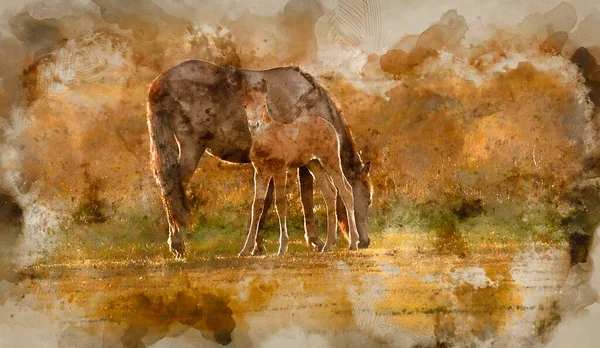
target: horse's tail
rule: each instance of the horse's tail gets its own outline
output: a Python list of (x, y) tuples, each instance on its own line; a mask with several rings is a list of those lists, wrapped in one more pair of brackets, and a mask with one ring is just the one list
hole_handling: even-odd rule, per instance
[(168, 103), (170, 97), (162, 92), (159, 76), (151, 85), (148, 95), (148, 111), (147, 120), (150, 138), (151, 165), (157, 183), (161, 189), (162, 201), (167, 214), (170, 228), (178, 230), (182, 227), (187, 226), (189, 218), (189, 209), (186, 201), (179, 161), (179, 148), (172, 127), (169, 115), (176, 103)]

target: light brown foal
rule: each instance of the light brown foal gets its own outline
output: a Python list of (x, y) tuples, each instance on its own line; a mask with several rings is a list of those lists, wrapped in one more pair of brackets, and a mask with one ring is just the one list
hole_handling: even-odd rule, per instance
[(342, 171), (340, 156), (340, 146), (336, 131), (332, 125), (321, 117), (301, 117), (288, 124), (275, 121), (271, 118), (266, 103), (266, 84), (264, 80), (255, 87), (245, 86), (245, 106), (248, 124), (252, 139), (250, 158), (255, 169), (255, 188), (250, 229), (243, 249), (239, 255), (244, 256), (249, 255), (255, 247), (258, 225), (263, 209), (266, 194), (270, 180), (274, 179), (275, 193), (275, 203), (280, 225), (280, 245), (278, 254), (283, 255), (287, 250), (288, 237), (286, 221), (287, 208), (286, 195), (286, 177), (289, 170), (295, 170), (304, 165), (308, 167), (320, 188), (327, 206), (327, 239), (323, 251), (331, 251), (335, 244), (337, 228), (336, 203), (337, 189), (346, 209), (348, 218), (351, 250), (357, 250), (358, 236), (354, 212), (354, 201), (352, 188)]

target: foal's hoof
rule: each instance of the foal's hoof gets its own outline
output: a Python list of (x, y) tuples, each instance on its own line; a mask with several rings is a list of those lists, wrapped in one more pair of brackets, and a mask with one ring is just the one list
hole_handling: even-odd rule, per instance
[(288, 250), (287, 239), (286, 239), (282, 242), (281, 243), (278, 252), (278, 256), (283, 256), (287, 251)]
[(322, 250), (322, 253), (328, 253), (333, 251), (334, 249), (334, 244), (325, 244), (325, 245)]
[(368, 236), (366, 240), (359, 240), (358, 247), (360, 249), (365, 249), (369, 247), (370, 243), (370, 239)]
[(312, 238), (308, 238), (308, 243), (315, 251), (319, 252), (323, 251), (325, 244), (320, 238), (316, 237), (310, 237)]
[(264, 246), (262, 245), (256, 245), (252, 251), (251, 255), (252, 254), (254, 256), (259, 256), (264, 255), (265, 251), (266, 251)]

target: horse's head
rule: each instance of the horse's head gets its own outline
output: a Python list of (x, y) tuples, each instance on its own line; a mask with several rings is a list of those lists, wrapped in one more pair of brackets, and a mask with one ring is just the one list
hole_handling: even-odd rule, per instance
[(372, 202), (372, 186), (369, 178), (370, 162), (366, 162), (361, 168), (360, 171), (350, 182), (353, 188), (353, 192), (355, 207), (355, 218), (359, 235), (359, 248), (366, 248), (370, 245), (369, 232), (369, 227), (367, 222), (368, 210)]
[(267, 85), (265, 80), (262, 80), (257, 86), (253, 86), (244, 81), (242, 90), (244, 91), (244, 106), (248, 122), (248, 126), (251, 132), (257, 129), (264, 122), (269, 120), (268, 112), (266, 102)]

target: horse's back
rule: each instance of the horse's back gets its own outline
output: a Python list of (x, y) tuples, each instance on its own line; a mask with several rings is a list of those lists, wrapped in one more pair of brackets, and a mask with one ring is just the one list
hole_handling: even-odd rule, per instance
[(215, 156), (234, 162), (247, 162), (251, 142), (243, 102), (242, 82), (246, 81), (254, 85), (263, 80), (267, 81), (267, 104), (273, 120), (287, 124), (300, 117), (316, 115), (330, 122), (339, 134), (346, 134), (345, 122), (341, 121), (341, 115), (327, 94), (311, 76), (296, 67), (279, 67), (266, 70), (251, 70), (230, 66), (220, 66), (201, 60), (188, 60), (168, 69), (155, 80), (150, 90), (150, 103), (161, 101), (163, 109), (170, 111), (163, 113), (169, 120), (178, 139), (189, 138), (188, 143), (200, 143)]
[[(231, 66), (219, 66), (203, 60), (187, 60), (168, 69), (156, 80), (152, 89), (158, 91), (163, 95), (168, 95), (178, 100), (188, 103), (193, 102), (190, 98), (227, 98), (235, 95), (241, 87), (242, 79), (252, 83), (257, 83), (264, 79), (268, 83), (267, 102), (271, 115), (276, 120), (284, 123), (288, 123), (299, 117), (317, 114), (335, 124), (336, 114), (331, 106), (332, 102), (316, 83), (313, 78), (296, 67), (278, 67), (266, 70), (252, 70)], [(221, 101), (224, 107), (233, 107), (237, 104), (230, 99)]]
[(260, 72), (268, 83), (267, 99), (270, 111), (274, 119), (284, 123), (288, 123), (298, 118), (313, 115), (317, 115), (331, 122), (338, 116), (333, 113), (334, 109), (330, 106), (330, 99), (323, 92), (312, 77), (297, 67), (281, 67)]
[(203, 60), (187, 60), (167, 69), (161, 76), (164, 81), (169, 81), (192, 80), (201, 83), (213, 83), (217, 80), (219, 72), (222, 68), (222, 67)]

